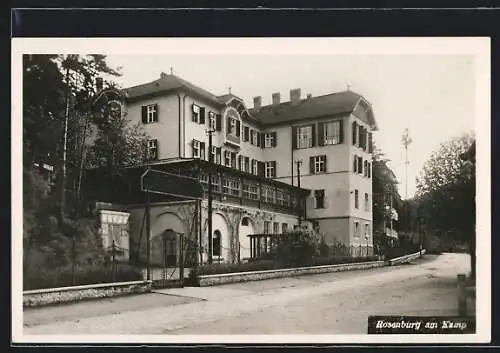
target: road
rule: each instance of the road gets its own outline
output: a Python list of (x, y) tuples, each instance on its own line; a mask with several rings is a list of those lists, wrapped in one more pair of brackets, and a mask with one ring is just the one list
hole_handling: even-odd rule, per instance
[(439, 256), (429, 255), (410, 264), (400, 266), (269, 280), (200, 288), (185, 288), (161, 290), (150, 294), (35, 309), (25, 309), (24, 314), (24, 334), (169, 334), (173, 335), (184, 334), (364, 334), (367, 330), (367, 316), (372, 315), (456, 315), (456, 273), (467, 273), (469, 269), (468, 255), (462, 254), (444, 254)]

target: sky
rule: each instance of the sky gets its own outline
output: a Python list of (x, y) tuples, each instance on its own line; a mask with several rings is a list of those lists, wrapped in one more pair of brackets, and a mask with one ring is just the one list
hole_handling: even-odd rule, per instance
[(114, 67), (121, 66), (122, 77), (117, 80), (120, 85), (127, 87), (152, 81), (159, 78), (162, 71), (168, 74), (172, 68), (174, 74), (217, 95), (228, 93), (230, 86), (232, 93), (243, 99), (249, 108), (253, 106), (253, 97), (262, 95), (262, 105), (271, 104), (272, 93), (281, 92), (281, 101), (289, 101), (289, 89), (300, 88), (303, 98), (309, 93), (316, 96), (349, 89), (364, 96), (372, 105), (379, 130), (374, 133), (374, 141), (389, 160), (389, 164), (398, 179), (400, 195), (405, 199), (405, 155), (401, 137), (407, 127), (412, 141), (408, 148), (408, 197), (412, 197), (416, 189), (416, 178), (432, 152), (443, 142), (461, 134), (475, 131), (475, 76), (474, 57), (470, 55), (445, 55), (441, 54), (421, 55), (335, 55), (330, 54), (314, 55), (293, 54), (281, 55), (241, 55), (229, 54), (225, 55), (177, 54), (170, 55), (108, 55), (108, 63)]

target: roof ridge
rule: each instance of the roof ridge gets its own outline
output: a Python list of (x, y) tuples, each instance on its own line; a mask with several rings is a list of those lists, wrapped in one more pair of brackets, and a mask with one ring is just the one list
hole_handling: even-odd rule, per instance
[[(314, 99), (321, 98), (338, 95), (338, 94), (342, 94), (349, 93), (362, 97), (361, 95), (355, 92), (348, 90), (344, 90), (342, 91), (334, 92), (321, 95), (317, 96), (313, 96), (309, 98), (304, 98), (299, 101), (299, 103), (307, 102)], [(282, 102), (277, 105), (273, 105), (272, 103), (267, 105), (261, 106), (259, 110), (280, 107), (287, 105), (289, 105), (293, 102), (289, 101), (285, 101), (287, 102)]]

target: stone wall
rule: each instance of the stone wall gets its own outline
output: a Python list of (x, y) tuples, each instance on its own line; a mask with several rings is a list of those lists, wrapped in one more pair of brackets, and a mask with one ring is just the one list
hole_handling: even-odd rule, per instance
[(199, 281), (200, 287), (242, 282), (263, 280), (267, 279), (289, 277), (313, 274), (317, 274), (334, 272), (372, 268), (385, 266), (385, 261), (375, 261), (373, 262), (355, 263), (347, 264), (331, 265), (295, 268), (274, 270), (262, 271), (256, 271), (226, 274), (206, 275), (200, 276)]
[[(407, 255), (389, 260), (388, 259), (388, 264), (391, 266), (409, 262), (420, 257), (420, 252), (418, 252), (416, 253)], [(425, 254), (426, 250), (424, 248), (422, 251), (422, 255)]]
[(23, 292), (23, 307), (33, 307), (77, 301), (110, 297), (151, 292), (151, 281), (135, 281), (131, 282), (112, 283), (80, 286), (32, 290)]

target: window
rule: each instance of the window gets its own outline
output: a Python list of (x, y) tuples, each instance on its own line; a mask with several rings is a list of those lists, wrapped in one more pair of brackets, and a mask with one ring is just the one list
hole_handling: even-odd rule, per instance
[(151, 123), (158, 122), (158, 105), (156, 104), (149, 104), (151, 105), (146, 105), (141, 107), (142, 117), (142, 123), (145, 124)]
[(275, 192), (274, 188), (266, 186), (263, 186), (261, 190), (262, 197), (261, 198), (263, 202), (270, 203), (275, 203)]
[(270, 162), (265, 162), (265, 177), (268, 178), (275, 178), (276, 176), (276, 161), (268, 161)]
[(216, 157), (215, 162), (218, 164), (222, 164), (221, 155), (222, 151), (221, 147), (216, 147)]
[(238, 161), (237, 166), (238, 170), (243, 171), (244, 169), (244, 157), (242, 155), (238, 155)]
[(250, 130), (250, 132), (251, 144), (257, 146), (258, 144), (258, 136), (256, 131), (254, 130)]
[(230, 182), (231, 181), (227, 178), (223, 178), (222, 185), (222, 192), (225, 194), (229, 194)]
[(228, 167), (232, 166), (231, 165), (231, 152), (229, 151), (224, 151), (224, 165)]
[(217, 148), (216, 146), (211, 146), (210, 156), (211, 158), (211, 162), (215, 163), (216, 162)]
[(315, 203), (315, 207), (316, 209), (325, 208), (325, 192), (322, 188), (321, 190), (316, 190), (314, 191)]
[(371, 178), (371, 163), (368, 162), (367, 165), (367, 177), (370, 178)]
[(227, 133), (236, 137), (239, 137), (240, 135), (240, 122), (237, 118), (229, 117), (228, 116), (227, 123)]
[(281, 190), (276, 190), (276, 201), (278, 205), (285, 205), (285, 201), (284, 194), (285, 192)]
[(192, 106), (192, 121), (198, 123), (200, 114), (200, 107), (194, 104)]
[(310, 157), (310, 173), (313, 174), (325, 173), (326, 171), (326, 155), (323, 155), (319, 156), (314, 156)]
[(355, 155), (353, 161), (353, 172), (355, 173), (357, 172), (358, 162), (358, 156)]
[(364, 169), (363, 174), (366, 178), (368, 175), (368, 161), (365, 160), (363, 164), (364, 164)]
[(215, 256), (220, 257), (221, 255), (221, 233), (219, 230), (215, 230), (213, 234), (212, 243), (212, 255)]
[(258, 200), (258, 185), (254, 184), (250, 184), (249, 187), (249, 198), (253, 200)]
[(355, 208), (358, 209), (359, 207), (359, 193), (358, 189), (355, 189), (354, 198), (355, 196)]
[(360, 174), (364, 173), (363, 172), (363, 161), (362, 157), (358, 157), (358, 161), (357, 172)]
[(236, 169), (237, 165), (237, 161), (236, 154), (235, 152), (231, 152), (230, 155), (230, 164), (231, 168), (232, 168)]
[(258, 161), (253, 159), (252, 162), (252, 174), (257, 175), (258, 175)]
[(196, 140), (193, 140), (192, 143), (192, 154), (193, 158), (199, 158), (200, 156), (200, 142)]
[(364, 210), (368, 212), (369, 210), (369, 197), (368, 193), (365, 193), (364, 196)]
[(277, 222), (273, 222), (273, 232), (274, 234), (278, 234), (279, 232), (279, 223)]
[(319, 125), (319, 137), (321, 145), (333, 145), (342, 143), (342, 120), (327, 122)]
[(311, 126), (305, 126), (301, 127), (297, 127), (297, 148), (301, 149), (304, 148), (309, 148), (313, 146), (313, 127)]
[(159, 159), (158, 158), (158, 140), (156, 139), (151, 139), (153, 140), (148, 140), (147, 147), (147, 155), (149, 160)]
[(264, 133), (264, 147), (267, 148), (276, 147), (277, 143), (277, 133), (275, 132)]
[(239, 196), (240, 194), (240, 182), (236, 179), (230, 179), (229, 187), (230, 189), (230, 194), (234, 196)]
[(360, 235), (359, 223), (358, 221), (354, 221), (354, 237), (359, 237)]
[(271, 227), (270, 221), (264, 221), (264, 234), (269, 234), (270, 232), (270, 225)]
[(288, 228), (288, 224), (286, 223), (282, 223), (282, 227), (281, 231), (283, 235), (284, 234), (287, 232)]
[(242, 226), (247, 226), (249, 225), (249, 221), (248, 217), (244, 217), (246, 218), (243, 218), (241, 224), (242, 222)]

